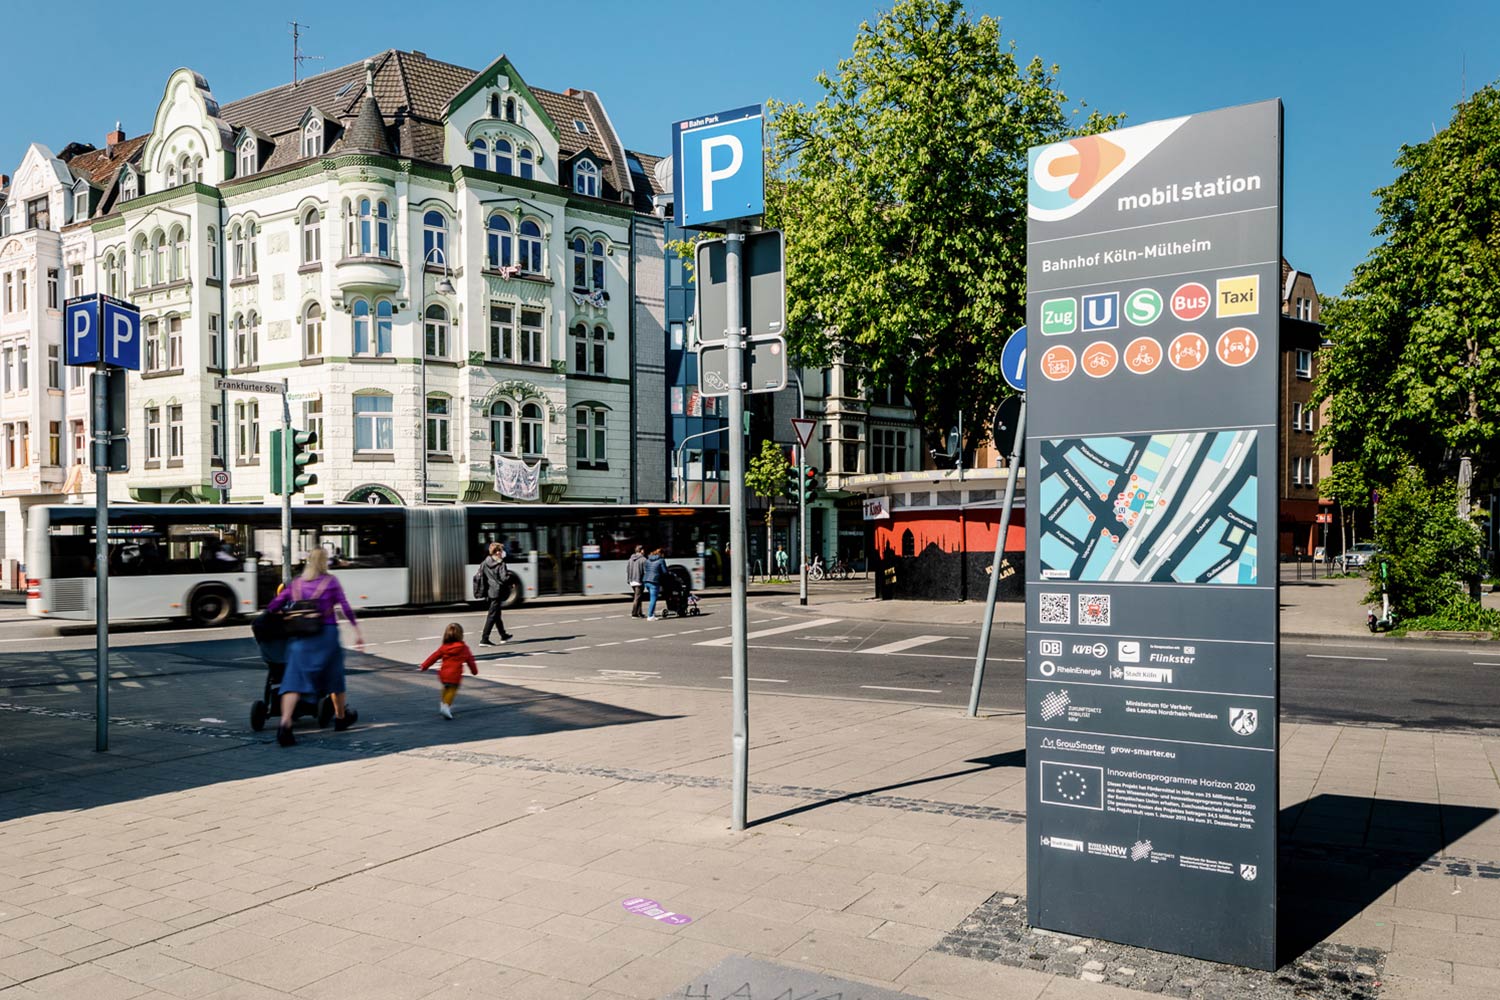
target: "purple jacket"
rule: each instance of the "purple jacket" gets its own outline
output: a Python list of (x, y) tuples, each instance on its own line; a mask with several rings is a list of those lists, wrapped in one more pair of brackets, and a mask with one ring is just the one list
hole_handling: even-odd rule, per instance
[(341, 607), (345, 617), (351, 624), (357, 624), (357, 619), (336, 576), (329, 574), (310, 584), (298, 576), (274, 598), (266, 608), (271, 612), (278, 612), (294, 600), (312, 600), (316, 602), (325, 624), (336, 624), (335, 608)]

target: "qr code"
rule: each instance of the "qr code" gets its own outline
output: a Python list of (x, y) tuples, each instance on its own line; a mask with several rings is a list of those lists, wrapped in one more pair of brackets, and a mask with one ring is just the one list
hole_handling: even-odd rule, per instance
[(1110, 596), (1099, 594), (1079, 594), (1078, 603), (1079, 624), (1087, 626), (1107, 626), (1111, 625), (1110, 604)]
[(1065, 593), (1041, 593), (1040, 598), (1040, 623), (1044, 625), (1064, 625), (1071, 624), (1070, 603), (1069, 595)]

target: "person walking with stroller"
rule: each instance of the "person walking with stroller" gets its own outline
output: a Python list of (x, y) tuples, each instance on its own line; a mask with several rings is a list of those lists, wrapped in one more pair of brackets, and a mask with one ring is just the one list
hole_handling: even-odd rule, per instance
[(450, 623), (445, 629), (440, 646), (423, 661), (419, 670), (426, 671), (435, 663), (441, 661), (438, 676), (443, 688), (439, 711), (443, 718), (453, 720), (452, 706), (462, 681), (465, 665), (474, 676), (478, 674), (477, 664), (472, 652), (464, 640), (463, 627), (458, 623)]
[(627, 582), (632, 590), (633, 597), (631, 611), (631, 618), (643, 618), (642, 605), (645, 592), (643, 575), (646, 558), (643, 545), (636, 545), (632, 554), (628, 559), (626, 568)]
[(652, 621), (658, 620), (656, 616), (656, 609), (662, 582), (662, 577), (666, 567), (661, 548), (655, 548), (650, 554), (645, 561), (642, 571), (642, 579), (650, 599), (647, 620)]
[(480, 641), (481, 646), (499, 645), (490, 639), (492, 630), (498, 629), (501, 643), (508, 641), (512, 637), (503, 624), (502, 610), (509, 588), (511, 574), (506, 564), (505, 546), (499, 541), (490, 543), (489, 554), (479, 567), (478, 576), (482, 578), (486, 597), (489, 602), (488, 610)]
[(302, 694), (315, 697), (327, 693), (333, 705), (336, 731), (345, 731), (358, 720), (357, 712), (347, 707), (343, 648), (340, 641), (336, 612), (341, 608), (345, 618), (355, 630), (357, 649), (364, 651), (364, 639), (357, 619), (337, 578), (328, 572), (328, 552), (318, 546), (308, 552), (303, 573), (277, 594), (266, 608), (269, 613), (279, 613), (288, 639), (287, 665), (281, 686), (281, 717), (277, 735), (278, 744), (286, 748), (296, 743), (292, 728), (297, 705)]

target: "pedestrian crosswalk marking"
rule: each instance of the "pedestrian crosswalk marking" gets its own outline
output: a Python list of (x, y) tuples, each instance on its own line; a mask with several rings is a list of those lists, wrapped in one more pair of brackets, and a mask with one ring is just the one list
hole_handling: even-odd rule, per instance
[(901, 652), (947, 639), (952, 637), (943, 635), (920, 635), (892, 642), (876, 647), (860, 650), (863, 653), (873, 655), (888, 655)]
[[(837, 624), (841, 620), (830, 618), (819, 618), (771, 628), (762, 629), (748, 633), (747, 638), (751, 640), (768, 636), (833, 624)], [(706, 646), (729, 646), (733, 640), (732, 635), (699, 642), (695, 645)]]

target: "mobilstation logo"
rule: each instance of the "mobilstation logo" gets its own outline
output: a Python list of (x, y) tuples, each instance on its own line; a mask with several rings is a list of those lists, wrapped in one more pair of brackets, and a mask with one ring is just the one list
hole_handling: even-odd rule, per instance
[(1183, 117), (1150, 123), (1099, 135), (1084, 136), (1047, 146), (1033, 148), (1029, 153), (1028, 197), (1030, 218), (1050, 223), (1066, 219), (1087, 208), (1189, 119)]

